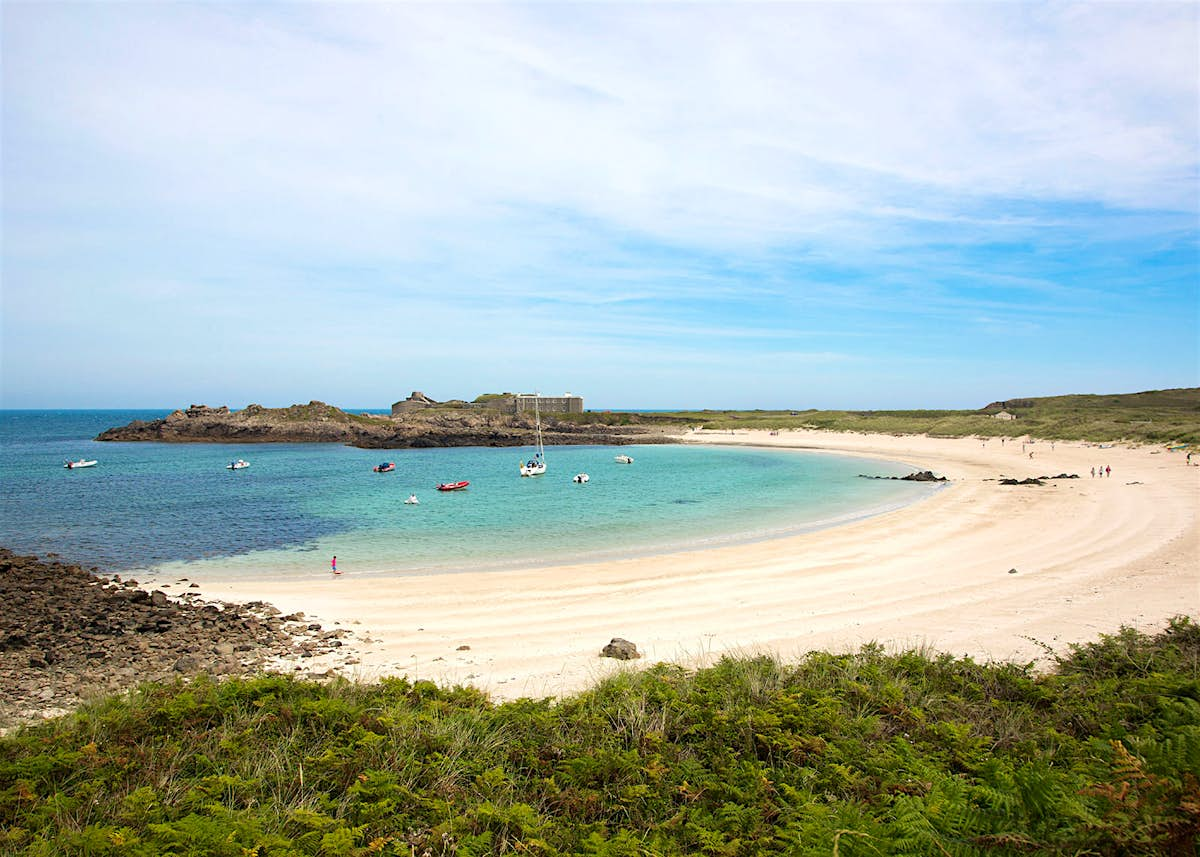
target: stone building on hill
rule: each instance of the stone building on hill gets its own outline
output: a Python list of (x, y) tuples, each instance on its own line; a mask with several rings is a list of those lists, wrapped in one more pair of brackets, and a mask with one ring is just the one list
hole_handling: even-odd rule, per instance
[(469, 403), (458, 401), (441, 403), (415, 390), (407, 399), (394, 403), (390, 409), (393, 417), (417, 410), (441, 406), (463, 407), (492, 410), (502, 413), (516, 414), (531, 413), (536, 409), (540, 413), (583, 413), (583, 399), (568, 392), (560, 396), (546, 396), (508, 393), (480, 396), (475, 402)]
[(440, 404), (419, 391), (414, 391), (407, 399), (394, 403), (391, 407), (391, 413), (393, 417), (403, 413), (435, 406)]
[(583, 413), (583, 397), (575, 396), (568, 392), (558, 397), (552, 397), (533, 395), (518, 395), (513, 398), (513, 406), (516, 413), (523, 413), (535, 411), (535, 401), (537, 410), (544, 413)]

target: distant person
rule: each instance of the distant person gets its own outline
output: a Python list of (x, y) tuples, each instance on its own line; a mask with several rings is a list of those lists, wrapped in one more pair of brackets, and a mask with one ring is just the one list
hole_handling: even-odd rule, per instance
[(1111, 467), (1106, 465), (1105, 470), (1105, 474), (1107, 477), (1111, 477)]
[(1096, 471), (1096, 470), (1094, 466), (1091, 469), (1091, 477), (1095, 479)]
[(331, 569), (333, 574), (337, 575), (341, 573), (337, 567), (337, 559), (336, 555), (331, 558)]

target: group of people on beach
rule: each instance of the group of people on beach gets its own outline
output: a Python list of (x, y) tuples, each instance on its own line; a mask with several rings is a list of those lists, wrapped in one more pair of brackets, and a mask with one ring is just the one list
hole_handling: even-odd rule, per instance
[(1099, 467), (1093, 467), (1091, 471), (1092, 478), (1095, 478), (1098, 473), (1101, 478), (1107, 477), (1111, 477), (1111, 467), (1109, 466), (1102, 465)]

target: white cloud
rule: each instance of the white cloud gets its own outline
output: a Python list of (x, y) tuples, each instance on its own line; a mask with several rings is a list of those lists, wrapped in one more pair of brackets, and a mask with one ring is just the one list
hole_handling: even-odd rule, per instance
[[(603, 363), (626, 370), (652, 351), (663, 366), (707, 360), (706, 341), (730, 352), (755, 339), (803, 364), (850, 352), (829, 340), (905, 327), (895, 318), (914, 307), (940, 322), (993, 327), (1027, 315), (1060, 315), (1105, 302), (1086, 288), (1021, 262), (981, 273), (958, 253), (997, 239), (1047, 246), (1112, 241), (1117, 230), (1167, 245), (1194, 233), (1197, 210), (1197, 6), (1150, 2), (1138, 4), (720, 3), (692, 4), (7, 4), (4, 31), (5, 325), (54, 323), (47, 296), (85, 295), (98, 314), (134, 321), (170, 300), (186, 315), (218, 320), (230, 305), (246, 306), (277, 349), (296, 336), (313, 345), (306, 366), (341, 353), (403, 355), (382, 331), (354, 332), (365, 317), (404, 319), (405, 339), (448, 361), (457, 359), (437, 330), (455, 329), (486, 344), (469, 349), (478, 363), (503, 346), (518, 374), (530, 365), (519, 331), (565, 323), (574, 333), (552, 343), (558, 353), (579, 352), (578, 371)], [(1128, 209), (1143, 220), (1063, 215), (1058, 204), (1092, 210)], [(231, 352), (254, 338), (222, 328)], [(165, 327), (185, 336), (186, 324), (174, 318)], [(342, 351), (320, 338), (334, 328)]]
[(387, 224), (407, 229), (424, 222), (494, 224), (512, 203), (571, 211), (640, 233), (687, 243), (785, 241), (822, 232), (827, 218), (852, 218), (863, 206), (887, 207), (893, 181), (967, 194), (1087, 200), (1134, 207), (1191, 208), (1195, 203), (1196, 80), (1195, 7), (1176, 4), (1117, 6), (766, 4), (622, 6), (312, 5), (209, 7), (174, 4), (166, 6), (17, 7), (10, 28), (9, 87), (36, 117), (137, 164), (146, 182), (170, 181), (160, 191), (207, 205), (276, 206), (279, 213), (347, 219), (378, 243)]

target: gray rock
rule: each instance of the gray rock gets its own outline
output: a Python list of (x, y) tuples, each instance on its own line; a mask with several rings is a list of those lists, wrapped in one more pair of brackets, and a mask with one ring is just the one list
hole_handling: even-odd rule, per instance
[(182, 656), (175, 661), (173, 668), (176, 672), (183, 673), (189, 673), (198, 672), (202, 666), (202, 662), (200, 658), (195, 655), (189, 654)]
[(642, 657), (635, 644), (622, 638), (614, 638), (600, 652), (600, 656), (624, 660), (636, 659)]

